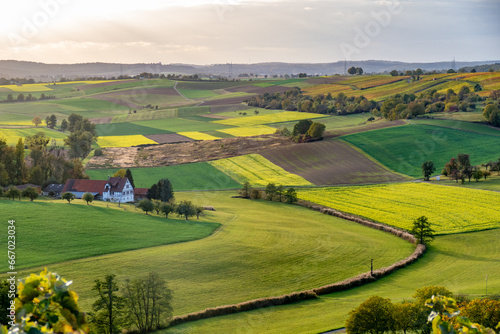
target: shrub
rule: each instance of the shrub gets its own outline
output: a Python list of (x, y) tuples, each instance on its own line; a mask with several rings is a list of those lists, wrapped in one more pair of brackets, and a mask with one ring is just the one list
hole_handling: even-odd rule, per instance
[(100, 148), (96, 149), (95, 148), (94, 155), (94, 156), (98, 157), (103, 155), (103, 150)]

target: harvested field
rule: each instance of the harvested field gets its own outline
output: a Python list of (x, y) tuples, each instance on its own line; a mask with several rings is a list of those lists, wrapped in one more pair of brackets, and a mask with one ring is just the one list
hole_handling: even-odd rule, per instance
[(267, 136), (246, 138), (227, 138), (211, 141), (197, 141), (175, 144), (168, 144), (145, 147), (140, 150), (134, 147), (106, 148), (103, 156), (92, 158), (87, 165), (88, 168), (115, 168), (165, 166), (196, 162), (208, 161), (253, 153), (257, 153), (279, 147), (289, 147), (299, 145), (286, 138), (272, 135)]
[(370, 183), (385, 183), (406, 180), (403, 176), (393, 173), (370, 159), (349, 145), (342, 141), (338, 140), (327, 140), (312, 143), (298, 144), (292, 151), (287, 147), (274, 149), (261, 152), (262, 156), (291, 173), (296, 174), (317, 185), (369, 184)]
[(150, 139), (158, 143), (159, 144), (165, 144), (180, 143), (193, 141), (193, 139), (177, 134), (154, 134), (152, 135), (145, 135), (145, 137)]
[(348, 135), (373, 130), (388, 128), (400, 126), (407, 124), (406, 120), (398, 120), (396, 121), (385, 121), (372, 123), (368, 123), (360, 126), (352, 127), (345, 129), (336, 129), (332, 131), (326, 131), (324, 137), (326, 138), (330, 138)]

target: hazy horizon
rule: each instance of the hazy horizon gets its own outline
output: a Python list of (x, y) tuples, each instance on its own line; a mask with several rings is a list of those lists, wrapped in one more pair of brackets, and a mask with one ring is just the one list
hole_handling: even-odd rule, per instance
[(192, 0), (176, 1), (144, 0), (140, 2), (122, 1), (29, 0), (21, 2), (8, 2), (0, 14), (0, 54), (2, 59), (41, 62), (51, 64), (102, 63), (148, 63), (208, 65), (228, 63), (243, 64), (269, 62), (300, 63), (330, 63), (346, 59), (351, 61), (380, 60), (422, 63), (448, 61), (492, 61), (500, 59), (500, 3), (494, 0), (438, 1), (302, 0)]

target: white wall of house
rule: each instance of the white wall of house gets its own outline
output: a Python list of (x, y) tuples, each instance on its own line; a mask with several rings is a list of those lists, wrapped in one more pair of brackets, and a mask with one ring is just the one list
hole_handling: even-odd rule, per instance
[(110, 190), (108, 185), (107, 184), (103, 192), (103, 201), (119, 202), (123, 203), (132, 202), (134, 201), (134, 193), (133, 188), (128, 180), (127, 180), (124, 188), (122, 192), (114, 192)]

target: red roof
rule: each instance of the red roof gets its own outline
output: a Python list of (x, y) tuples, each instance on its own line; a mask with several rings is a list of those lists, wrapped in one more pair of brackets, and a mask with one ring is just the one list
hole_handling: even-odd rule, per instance
[(147, 196), (149, 189), (150, 188), (135, 188), (134, 191), (134, 195), (145, 196)]
[(111, 188), (110, 190), (114, 192), (122, 192), (128, 180), (128, 178), (116, 177), (110, 177), (106, 183), (110, 183), (108, 184), (112, 187)]
[(103, 194), (104, 187), (108, 181), (104, 180), (99, 180), (77, 179), (68, 179), (65, 184), (62, 192), (83, 192), (98, 193), (99, 195)]

